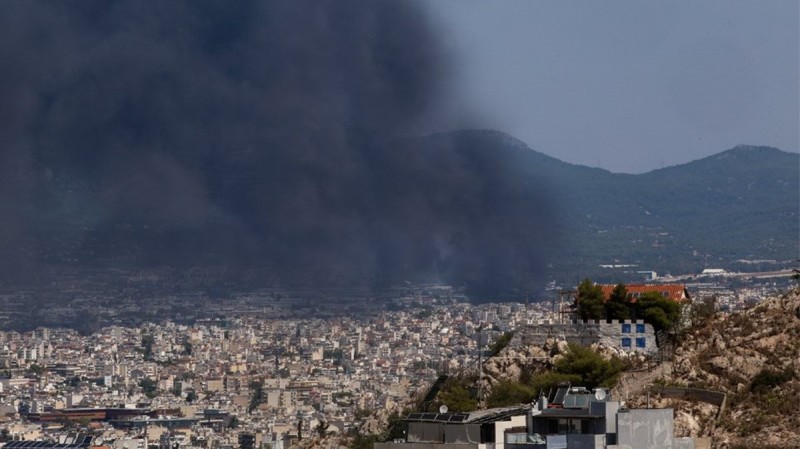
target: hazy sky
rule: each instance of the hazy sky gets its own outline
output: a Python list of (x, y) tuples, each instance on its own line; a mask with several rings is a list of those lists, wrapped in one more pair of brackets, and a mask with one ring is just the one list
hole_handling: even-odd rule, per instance
[(615, 172), (639, 173), (704, 157), (730, 148), (740, 143), (775, 146), (787, 151), (799, 151), (799, 93), (798, 89), (800, 42), (798, 1), (672, 1), (668, 2), (616, 1), (425, 0), (442, 27), (443, 40), (456, 61), (454, 84), (463, 110), (470, 111), (476, 121), (510, 133), (537, 150), (569, 162), (605, 168)]

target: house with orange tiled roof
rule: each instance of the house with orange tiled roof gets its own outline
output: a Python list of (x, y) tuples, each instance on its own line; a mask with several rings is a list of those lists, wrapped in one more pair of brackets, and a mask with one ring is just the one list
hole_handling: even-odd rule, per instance
[[(625, 284), (629, 298), (631, 298), (631, 302), (635, 302), (643, 293), (655, 292), (659, 293), (666, 298), (681, 303), (691, 302), (691, 297), (684, 284)], [(605, 300), (609, 300), (616, 285), (600, 284)]]

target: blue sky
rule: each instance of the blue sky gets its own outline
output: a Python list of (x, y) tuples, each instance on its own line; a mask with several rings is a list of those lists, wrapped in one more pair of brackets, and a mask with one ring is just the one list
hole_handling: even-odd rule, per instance
[(797, 1), (682, 1), (660, 2), (622, 1), (531, 1), (423, 0), (440, 28), (444, 44), (454, 61), (452, 88), (456, 91), (457, 109), (470, 112), (469, 123), (507, 131), (533, 148), (568, 162), (600, 167), (616, 172), (639, 173), (704, 157), (741, 144), (767, 145), (794, 152), (799, 151), (799, 101), (800, 14)]

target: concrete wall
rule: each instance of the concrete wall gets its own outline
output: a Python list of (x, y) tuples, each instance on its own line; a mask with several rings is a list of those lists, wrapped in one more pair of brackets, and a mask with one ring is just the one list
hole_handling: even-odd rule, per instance
[(521, 427), (526, 426), (526, 415), (512, 416), (508, 421), (499, 421), (495, 422), (495, 449), (505, 449), (505, 430), (515, 427)]
[(429, 422), (410, 422), (408, 425), (407, 441), (410, 443), (444, 443), (444, 430), (441, 423)]
[(651, 391), (664, 397), (704, 402), (718, 406), (722, 406), (726, 398), (726, 394), (719, 391), (692, 388), (678, 387), (671, 387), (656, 386), (651, 387)]
[(567, 448), (572, 449), (605, 449), (606, 435), (591, 435), (569, 434), (567, 437)]
[(725, 411), (727, 400), (727, 394), (722, 392), (717, 391), (700, 389), (679, 387), (665, 387), (655, 386), (650, 389), (655, 393), (659, 394), (664, 397), (704, 402), (715, 405), (719, 407), (716, 419), (720, 419)]
[(374, 449), (480, 449), (478, 444), (449, 444), (427, 443), (404, 443), (382, 442), (376, 442), (374, 445)]
[(444, 434), (444, 441), (448, 443), (470, 443), (475, 444), (480, 443), (480, 425), (476, 424), (470, 424), (466, 425), (462, 424), (443, 424)]
[[(695, 438), (685, 437), (680, 438), (674, 438), (673, 443), (672, 449), (697, 449), (696, 442)], [(707, 449), (711, 446), (707, 446), (706, 449)]]
[(669, 449), (673, 447), (673, 409), (634, 409), (621, 411), (617, 415), (617, 446), (639, 449)]
[(590, 412), (593, 414), (600, 414), (606, 417), (605, 419), (599, 421), (604, 424), (603, 428), (598, 429), (594, 429), (596, 434), (602, 434), (617, 433), (617, 424), (614, 417), (620, 408), (620, 402), (616, 401), (600, 402), (594, 402), (594, 401), (590, 403)]

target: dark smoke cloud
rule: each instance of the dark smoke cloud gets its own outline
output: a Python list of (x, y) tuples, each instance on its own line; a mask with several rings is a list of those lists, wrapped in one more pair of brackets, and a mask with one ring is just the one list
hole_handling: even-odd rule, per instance
[(0, 251), (6, 272), (27, 262), (86, 263), (128, 260), (135, 264), (220, 264), (261, 267), (287, 282), (338, 283), (390, 283), (402, 280), (441, 279), (489, 290), (535, 270), (550, 231), (547, 207), (508, 157), (482, 148), (480, 141), (458, 142), (447, 136), (411, 138), (436, 111), (447, 76), (446, 59), (422, 10), (409, 1), (274, 1), (158, 0), (0, 1), (0, 196), (5, 212), (0, 223)]

